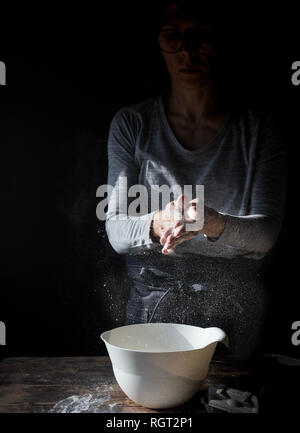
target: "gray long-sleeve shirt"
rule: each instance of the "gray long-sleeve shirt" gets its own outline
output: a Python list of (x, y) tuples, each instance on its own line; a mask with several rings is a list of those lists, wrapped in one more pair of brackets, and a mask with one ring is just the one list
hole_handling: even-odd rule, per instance
[[(164, 106), (164, 93), (144, 102), (120, 109), (111, 122), (108, 144), (108, 184), (114, 187), (114, 193), (118, 194), (118, 180), (122, 177), (127, 177), (127, 189), (136, 184), (144, 184), (151, 198), (151, 185), (181, 185), (204, 185), (204, 200), (206, 205), (227, 216), (225, 229), (217, 241), (211, 243), (201, 232), (194, 238), (179, 245), (171, 256), (176, 257), (189, 253), (195, 255), (229, 258), (242, 257), (260, 259), (269, 251), (276, 241), (282, 222), (287, 180), (287, 164), (283, 141), (271, 117), (252, 110), (237, 111), (231, 110), (224, 124), (216, 135), (208, 144), (195, 150), (189, 150), (180, 144), (168, 122)], [(148, 209), (143, 217), (126, 215), (122, 220), (113, 220), (116, 213), (124, 213), (126, 199), (129, 203), (135, 198), (128, 198), (124, 189), (119, 196), (120, 200), (116, 209), (114, 200), (110, 199), (106, 220), (106, 231), (111, 244), (117, 253), (134, 255), (161, 254), (162, 245), (152, 241), (150, 235), (150, 226), (154, 214), (158, 209)]]

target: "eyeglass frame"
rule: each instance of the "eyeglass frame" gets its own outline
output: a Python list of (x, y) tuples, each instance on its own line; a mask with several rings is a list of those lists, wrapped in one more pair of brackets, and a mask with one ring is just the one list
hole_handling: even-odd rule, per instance
[[(180, 29), (174, 28), (170, 28), (166, 29), (161, 29), (158, 35), (158, 43), (161, 50), (169, 54), (175, 54), (179, 52), (184, 48), (187, 41), (186, 35), (187, 33), (190, 34), (193, 29), (189, 29), (184, 32), (184, 33), (179, 30)], [(159, 36), (160, 38), (161, 33), (166, 32), (171, 30), (178, 31), (181, 35), (181, 44), (179, 49), (175, 51), (168, 51), (163, 48), (162, 47), (159, 41)], [(198, 54), (209, 54), (215, 51), (215, 46), (210, 50)], [(215, 45), (215, 39), (213, 42), (214, 44)], [(204, 43), (206, 42), (202, 42), (201, 45)], [(213, 33), (214, 34), (215, 34), (214, 30)]]

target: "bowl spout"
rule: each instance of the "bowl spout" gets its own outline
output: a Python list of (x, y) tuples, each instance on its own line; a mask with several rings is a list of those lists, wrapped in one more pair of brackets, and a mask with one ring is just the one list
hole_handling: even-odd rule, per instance
[(214, 343), (222, 342), (227, 347), (229, 347), (229, 339), (226, 333), (221, 329), (217, 327), (212, 327), (210, 328), (204, 328), (203, 331), (206, 335), (205, 334), (206, 344), (208, 345)]

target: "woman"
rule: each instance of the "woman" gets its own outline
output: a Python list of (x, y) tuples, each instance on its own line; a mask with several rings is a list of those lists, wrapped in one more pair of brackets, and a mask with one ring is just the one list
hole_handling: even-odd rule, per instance
[[(227, 332), (231, 345), (229, 351), (218, 349), (220, 357), (242, 361), (249, 360), (257, 349), (266, 305), (263, 282), (260, 277), (261, 260), (275, 243), (281, 226), (286, 188), (286, 160), (281, 138), (269, 117), (250, 110), (237, 111), (230, 107), (221, 106), (217, 97), (214, 78), (217, 51), (216, 29), (213, 25), (199, 21), (193, 9), (179, 1), (167, 3), (162, 12), (158, 42), (170, 79), (170, 86), (159, 96), (119, 111), (112, 120), (108, 143), (109, 174), (107, 183), (113, 186), (115, 195), (110, 196), (106, 222), (106, 229), (110, 243), (119, 254), (125, 254), (128, 273), (133, 282), (127, 309), (127, 324), (151, 321), (185, 323), (200, 326), (219, 326)], [(192, 185), (193, 196), (187, 197), (175, 189), (173, 199), (168, 203), (143, 212), (143, 217), (126, 213), (129, 187), (139, 184), (147, 188), (149, 205), (154, 185), (181, 186)], [(198, 185), (204, 185), (204, 224), (199, 223), (191, 232), (185, 223), (202, 220), (194, 187)], [(123, 219), (115, 219), (116, 214), (123, 215)], [(120, 181), (126, 178), (126, 187)]]

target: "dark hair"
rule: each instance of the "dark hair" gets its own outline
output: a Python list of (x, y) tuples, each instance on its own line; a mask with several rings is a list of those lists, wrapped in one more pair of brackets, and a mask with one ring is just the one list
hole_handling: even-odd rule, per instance
[(213, 27), (217, 27), (217, 21), (215, 16), (215, 12), (213, 15), (206, 5), (205, 7), (203, 0), (198, 1), (196, 0), (166, 0), (160, 2), (156, 10), (156, 27), (158, 32), (160, 28), (166, 21), (167, 17), (173, 16), (176, 17), (181, 17), (185, 19), (194, 19), (204, 25), (212, 25)]

